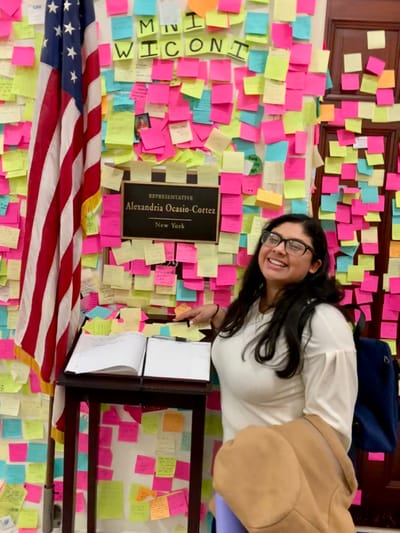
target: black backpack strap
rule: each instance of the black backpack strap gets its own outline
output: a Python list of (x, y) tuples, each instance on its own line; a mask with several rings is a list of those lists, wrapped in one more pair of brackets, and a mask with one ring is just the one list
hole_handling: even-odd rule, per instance
[[(354, 339), (357, 345), (357, 342), (361, 336), (365, 328), (366, 322), (366, 318), (365, 314), (361, 308), (358, 304), (346, 304), (341, 306), (343, 309), (347, 310), (352, 311), (352, 322), (354, 326), (353, 333)], [(354, 310), (359, 312), (359, 317), (356, 322)]]

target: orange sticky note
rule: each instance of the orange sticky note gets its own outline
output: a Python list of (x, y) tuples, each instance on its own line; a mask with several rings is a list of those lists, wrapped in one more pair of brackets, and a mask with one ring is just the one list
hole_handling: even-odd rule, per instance
[(135, 497), (136, 501), (143, 501), (151, 497), (151, 498), (155, 498), (157, 494), (157, 491), (154, 491), (146, 487), (142, 486), (140, 486), (137, 493)]
[(399, 258), (400, 256), (400, 242), (398, 241), (392, 241), (390, 242), (389, 253), (389, 257), (392, 258)]
[(395, 71), (393, 70), (384, 70), (381, 74), (378, 79), (378, 88), (394, 88), (395, 86)]
[(189, 0), (188, 3), (189, 8), (198, 15), (204, 18), (205, 18), (206, 15), (208, 11), (216, 10), (218, 4), (218, 0)]
[(155, 520), (167, 518), (170, 516), (169, 510), (168, 501), (166, 496), (162, 496), (157, 498), (156, 498), (150, 502), (150, 516), (151, 520)]
[(334, 112), (335, 108), (334, 104), (321, 104), (320, 107), (320, 115), (318, 118), (318, 122), (329, 122), (334, 120)]
[(183, 313), (191, 309), (191, 308), (192, 307), (185, 303), (182, 303), (175, 307), (174, 311), (176, 316), (178, 316)]
[(175, 432), (182, 433), (184, 426), (184, 418), (182, 414), (183, 413), (173, 412), (170, 413), (168, 412), (164, 414), (162, 427), (163, 431), (171, 432)]

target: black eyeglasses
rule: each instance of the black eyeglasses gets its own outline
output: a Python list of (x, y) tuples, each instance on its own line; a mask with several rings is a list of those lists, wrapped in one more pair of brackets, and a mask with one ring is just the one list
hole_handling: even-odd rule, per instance
[(294, 256), (301, 256), (305, 254), (308, 250), (314, 254), (314, 250), (303, 242), (299, 240), (291, 238), (285, 239), (277, 233), (271, 232), (266, 230), (261, 233), (261, 243), (265, 246), (273, 248), (277, 247), (281, 242), (283, 242), (287, 253)]

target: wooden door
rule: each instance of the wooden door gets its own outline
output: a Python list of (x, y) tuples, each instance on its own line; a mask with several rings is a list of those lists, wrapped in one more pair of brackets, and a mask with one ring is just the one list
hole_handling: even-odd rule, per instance
[[(385, 70), (394, 70), (395, 83), (391, 90), (395, 105), (400, 103), (400, 0), (327, 0), (325, 35), (325, 47), (331, 51), (329, 66), (332, 83), (322, 104), (331, 104), (351, 117), (352, 106), (358, 102), (377, 104), (377, 93), (364, 91), (367, 86), (361, 85), (364, 74), (378, 76), (376, 66), (383, 59)], [(379, 194), (384, 197), (384, 205), (375, 215), (375, 220), (365, 223), (366, 219), (361, 210), (358, 214), (349, 209), (349, 213), (358, 224), (357, 235), (368, 226), (376, 228), (378, 239), (378, 252), (375, 256), (374, 274), (379, 276), (378, 290), (371, 293), (364, 303), (370, 314), (368, 325), (368, 335), (381, 338), (381, 325), (387, 292), (384, 276), (388, 271), (390, 241), (397, 239), (392, 233), (392, 201), (396, 191), (387, 188), (387, 173), (400, 174), (399, 162), (400, 146), (400, 120), (386, 120), (397, 107), (383, 99), (388, 109), (380, 109), (369, 118), (362, 118), (362, 129), (355, 137), (380, 138), (383, 142), (383, 162), (373, 166)], [(396, 453), (378, 457), (359, 453), (357, 475), (361, 492), (361, 505), (352, 505), (352, 513), (356, 524), (383, 527), (400, 527), (400, 448)], [(338, 141), (338, 130), (348, 129), (342, 115), (335, 112), (335, 119), (321, 123), (319, 149), (326, 166), (326, 157), (332, 156), (330, 141)], [(316, 175), (316, 192), (313, 202), (315, 215), (320, 214), (324, 199), (324, 178), (329, 172), (322, 166)], [(360, 186), (358, 168), (355, 180), (341, 172), (339, 176), (340, 185), (348, 188)], [(380, 35), (385, 41), (384, 48), (371, 48), (372, 40), (377, 44)], [(398, 335), (398, 312), (389, 318)], [(357, 76), (341, 78), (346, 69), (348, 73), (358, 74), (360, 85), (357, 90)], [(365, 157), (365, 148), (359, 148), (358, 158)], [(355, 59), (353, 67), (349, 67), (348, 59)], [(371, 56), (379, 60), (369, 64)], [(360, 69), (354, 66), (358, 61), (362, 62)], [(359, 289), (361, 283), (355, 283), (353, 288)], [(360, 177), (368, 182), (369, 176)], [(347, 54), (359, 54), (356, 58)], [(385, 121), (378, 121), (384, 115)], [(380, 31), (384, 33), (370, 33)]]

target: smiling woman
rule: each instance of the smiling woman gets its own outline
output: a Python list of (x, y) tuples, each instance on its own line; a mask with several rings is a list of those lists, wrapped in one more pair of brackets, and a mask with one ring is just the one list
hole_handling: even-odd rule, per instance
[(194, 324), (209, 320), (217, 328), (212, 350), (212, 358), (220, 380), (223, 433), (224, 442), (231, 439), (249, 425), (279, 425), (288, 423), (307, 415), (317, 415), (336, 432), (345, 451), (349, 449), (354, 408), (357, 392), (356, 353), (351, 330), (339, 307), (343, 292), (334, 278), (330, 277), (328, 248), (326, 237), (318, 220), (304, 215), (288, 214), (272, 220), (263, 230), (255, 252), (245, 272), (239, 294), (226, 311), (214, 304), (197, 307), (179, 315), (176, 320), (190, 319)]

